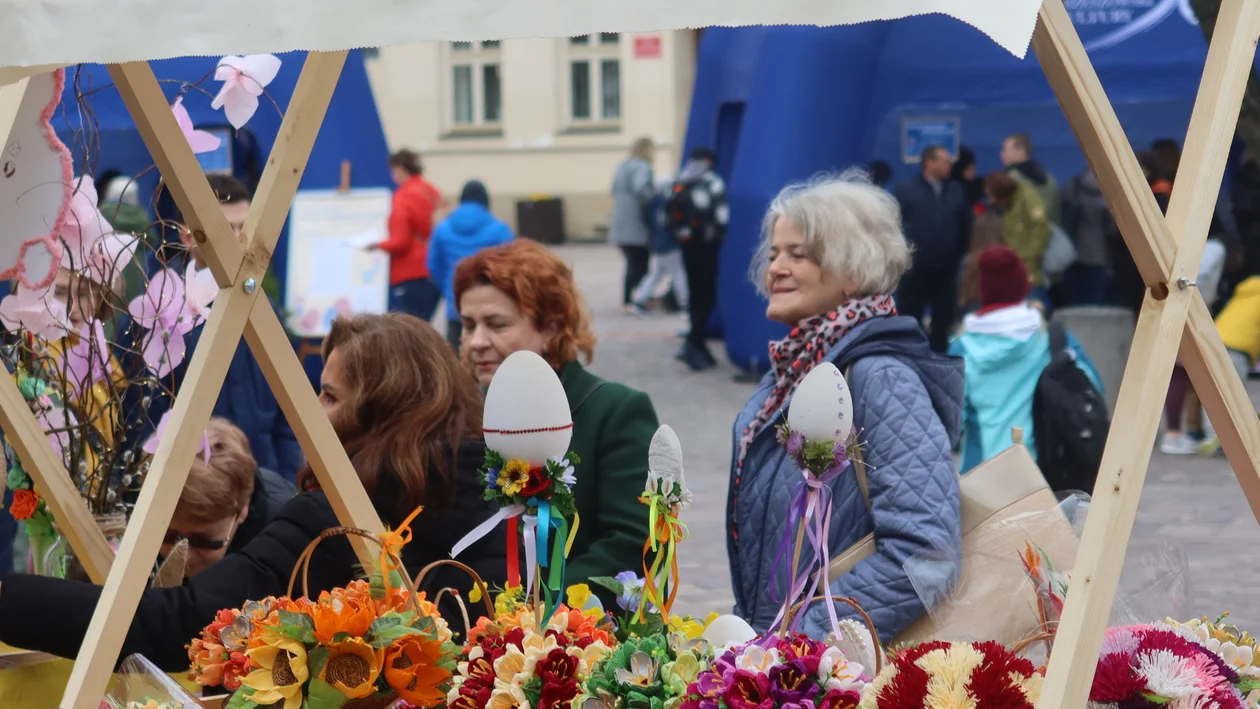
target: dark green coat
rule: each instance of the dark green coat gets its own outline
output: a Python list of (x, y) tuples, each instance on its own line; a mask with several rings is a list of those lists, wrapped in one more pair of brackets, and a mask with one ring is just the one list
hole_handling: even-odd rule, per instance
[(565, 585), (583, 583), (592, 576), (614, 576), (622, 571), (633, 570), (642, 575), (642, 549), (648, 535), (648, 508), (637, 500), (645, 487), (650, 442), (660, 423), (648, 395), (621, 384), (605, 381), (586, 371), (578, 362), (569, 362), (560, 369), (559, 377), (567, 396), (574, 423), (571, 450), (580, 458), (574, 491), (581, 522), (569, 556)]

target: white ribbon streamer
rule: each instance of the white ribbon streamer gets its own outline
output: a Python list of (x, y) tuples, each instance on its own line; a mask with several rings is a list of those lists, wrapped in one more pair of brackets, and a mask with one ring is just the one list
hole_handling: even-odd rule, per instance
[(527, 592), (534, 587), (534, 581), (537, 564), (537, 550), (536, 531), (538, 520), (537, 515), (529, 514), (522, 517), (524, 523), (523, 538), (525, 550), (527, 573), (527, 583), (525, 587)]
[[(498, 512), (464, 536), (452, 549), (450, 556), (455, 558), (470, 546), (491, 532), (502, 522), (513, 517), (522, 515), (527, 508), (523, 505), (511, 505), (501, 508)], [(527, 543), (527, 558), (534, 553), (531, 545)], [(530, 528), (527, 516), (526, 526), (528, 535)], [(529, 568), (532, 579), (533, 564), (531, 563)]]

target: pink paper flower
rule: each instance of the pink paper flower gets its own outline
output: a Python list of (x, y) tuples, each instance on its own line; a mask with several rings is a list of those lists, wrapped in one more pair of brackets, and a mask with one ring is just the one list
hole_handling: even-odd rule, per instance
[(276, 76), (281, 66), (281, 60), (269, 53), (243, 56), (226, 56), (221, 59), (215, 73), (215, 79), (224, 83), (210, 106), (215, 109), (223, 108), (228, 121), (238, 130), (243, 127), (257, 110), (259, 97), (264, 89)]
[(46, 341), (55, 341), (64, 336), (69, 329), (69, 319), (65, 303), (53, 296), (49, 288), (39, 290), (22, 286), (16, 292), (4, 297), (0, 302), (0, 321), (10, 330), (25, 329), (38, 339)]
[(171, 108), (178, 125), (186, 138), (194, 154), (209, 152), (217, 150), (222, 142), (220, 138), (206, 131), (195, 129), (187, 109), (182, 106), (182, 96), (176, 98)]
[(194, 318), (194, 325), (198, 325), (206, 321), (209, 317), (212, 303), (220, 290), (210, 269), (198, 270), (192, 260), (189, 260), (184, 277), (189, 309)]
[(132, 300), (127, 310), (140, 326), (150, 331), (141, 348), (142, 357), (151, 370), (159, 377), (164, 377), (183, 361), (186, 351), (184, 336), (195, 327), (195, 317), (188, 306), (183, 279), (168, 269), (162, 269), (151, 278), (145, 293)]
[(71, 199), (70, 212), (59, 234), (63, 246), (61, 262), (62, 267), (78, 271), (88, 266), (90, 255), (95, 249), (99, 241), (108, 233), (112, 233), (113, 229), (98, 208), (98, 200), (94, 182), (85, 178), (80, 178)]
[(65, 353), (65, 375), (72, 394), (79, 395), (90, 390), (96, 383), (107, 380), (110, 356), (103, 326), (99, 320), (93, 319), (90, 323), (85, 325), (78, 334), (76, 341)]
[[(165, 434), (166, 428), (172, 412), (169, 409), (161, 418), (156, 430), (145, 442), (142, 447), (143, 451), (151, 456), (156, 454), (158, 445)], [(203, 460), (208, 464), (210, 461), (210, 446), (207, 435), (204, 432), (196, 453), (202, 456)]]

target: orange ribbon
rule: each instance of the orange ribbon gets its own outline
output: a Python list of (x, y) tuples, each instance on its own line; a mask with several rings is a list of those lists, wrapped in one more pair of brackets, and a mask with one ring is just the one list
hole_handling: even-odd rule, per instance
[(401, 553), (402, 548), (412, 540), (412, 532), (410, 525), (423, 510), (423, 505), (415, 509), (402, 523), (397, 529), (384, 531), (378, 535), (381, 545), (381, 552), (379, 566), (382, 575), (384, 591), (387, 600), (392, 594), (390, 576), (392, 572), (402, 568)]
[[(654, 522), (652, 532), (643, 548), (644, 590), (636, 617), (641, 623), (649, 602), (655, 603), (661, 612), (662, 619), (667, 622), (678, 591), (678, 561), (674, 546), (686, 537), (686, 528), (678, 521), (674, 510), (661, 514), (657, 507), (659, 495), (646, 495), (639, 498), (640, 502), (651, 505)], [(661, 562), (667, 558), (669, 563), (670, 572), (667, 578), (671, 580), (668, 596), (662, 600), (660, 590), (656, 584), (655, 577), (659, 574)], [(649, 568), (648, 554), (662, 546), (666, 547), (658, 554)]]

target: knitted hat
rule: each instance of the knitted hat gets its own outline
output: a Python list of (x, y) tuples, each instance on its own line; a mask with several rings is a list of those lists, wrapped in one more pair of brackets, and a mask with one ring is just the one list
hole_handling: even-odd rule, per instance
[(982, 307), (1017, 304), (1026, 301), (1030, 291), (1030, 282), (1028, 273), (1019, 256), (1009, 247), (1000, 245), (988, 247), (980, 251), (978, 258), (978, 282), (980, 302)]

